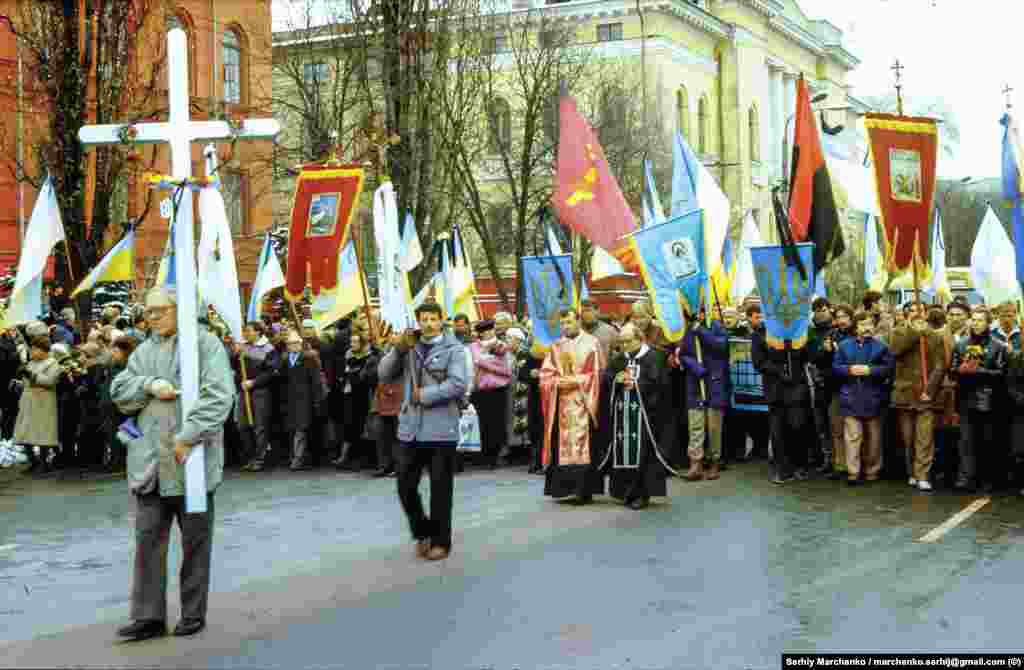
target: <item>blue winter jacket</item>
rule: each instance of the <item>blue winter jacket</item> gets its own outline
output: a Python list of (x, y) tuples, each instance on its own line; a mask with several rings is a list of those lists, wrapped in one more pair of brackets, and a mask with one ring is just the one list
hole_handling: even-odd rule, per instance
[[(685, 371), (686, 405), (688, 409), (709, 408), (723, 410), (728, 408), (731, 395), (731, 378), (729, 372), (728, 333), (720, 322), (714, 321), (709, 329), (699, 324), (689, 330), (681, 341), (678, 351), (678, 358)], [(699, 337), (701, 348), (702, 362), (698, 360), (696, 342)], [(701, 380), (703, 380), (706, 394), (706, 401), (701, 394)]]
[[(879, 340), (872, 337), (861, 340), (856, 337), (849, 337), (839, 344), (833, 362), (833, 372), (839, 384), (839, 393), (840, 415), (863, 418), (879, 417), (883, 405), (888, 404), (887, 380), (892, 375), (894, 368), (894, 359), (888, 348)], [(866, 365), (870, 367), (870, 376), (860, 377), (851, 375), (850, 368), (856, 365)]]

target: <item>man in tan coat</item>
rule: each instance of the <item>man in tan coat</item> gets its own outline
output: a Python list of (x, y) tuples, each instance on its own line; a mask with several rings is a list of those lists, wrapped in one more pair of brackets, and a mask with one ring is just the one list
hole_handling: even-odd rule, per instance
[(947, 367), (943, 336), (929, 327), (922, 306), (914, 305), (909, 312), (908, 320), (893, 329), (889, 346), (895, 359), (895, 380), (892, 393), (892, 407), (897, 410), (900, 433), (905, 449), (909, 478), (908, 483), (922, 491), (931, 491), (930, 474), (935, 452), (935, 419), (942, 407), (941, 386)]

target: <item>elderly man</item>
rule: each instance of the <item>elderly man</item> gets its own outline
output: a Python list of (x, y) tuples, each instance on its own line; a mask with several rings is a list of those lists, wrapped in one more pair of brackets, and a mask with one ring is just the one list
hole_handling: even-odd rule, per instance
[[(172, 522), (177, 519), (183, 541), (180, 580), (182, 618), (173, 633), (179, 636), (192, 635), (204, 629), (209, 591), (215, 492), (223, 477), (223, 425), (233, 406), (235, 393), (230, 364), (224, 347), (212, 333), (200, 328), (198, 335), (198, 378), (199, 398), (184, 417), (178, 399), (181, 382), (178, 349), (177, 294), (173, 289), (155, 288), (146, 295), (147, 319), (152, 327), (153, 335), (136, 349), (125, 369), (112, 382), (111, 399), (123, 414), (137, 414), (133, 426), (127, 427), (128, 480), (136, 502), (136, 537), (131, 613), (134, 623), (118, 630), (120, 636), (138, 641), (166, 634), (167, 553)], [(204, 447), (208, 510), (203, 513), (186, 513), (184, 464), (193, 446)]]
[(515, 326), (515, 321), (512, 315), (507, 312), (499, 312), (495, 314), (494, 321), (494, 328), (496, 337), (501, 341), (505, 341), (506, 335), (509, 329)]

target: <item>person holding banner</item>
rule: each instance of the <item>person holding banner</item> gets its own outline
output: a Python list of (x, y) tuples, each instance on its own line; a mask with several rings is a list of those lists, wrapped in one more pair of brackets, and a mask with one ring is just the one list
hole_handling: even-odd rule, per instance
[[(465, 347), (451, 335), (443, 332), (441, 307), (435, 303), (425, 303), (416, 308), (419, 331), (409, 330), (392, 338), (392, 348), (381, 360), (378, 367), (379, 383), (403, 382), (404, 393), (398, 428), (398, 496), (416, 544), (416, 555), (427, 560), (444, 560), (450, 555), (452, 541), (452, 501), (457, 442), (459, 438), (460, 406), (469, 384)], [(424, 467), (430, 470), (430, 517), (426, 516), (418, 488)]]
[(539, 377), (545, 424), (543, 462), (546, 472), (544, 494), (557, 499), (575, 496), (575, 504), (589, 504), (594, 495), (604, 493), (604, 479), (597, 467), (600, 462), (593, 434), (598, 422), (600, 383), (603, 366), (599, 341), (593, 336), (582, 331), (576, 310), (569, 308), (560, 311), (561, 338), (554, 342), (542, 365)]
[[(135, 350), (125, 369), (113, 381), (110, 392), (112, 400), (123, 414), (138, 414), (129, 425), (122, 424), (121, 432), (128, 435), (127, 479), (136, 503), (135, 555), (131, 607), (133, 623), (118, 630), (120, 637), (141, 640), (166, 635), (167, 556), (171, 525), (177, 519), (183, 541), (180, 580), (182, 618), (173, 633), (179, 636), (192, 635), (204, 629), (209, 589), (214, 515), (214, 494), (223, 477), (223, 428), (236, 396), (226, 349), (215, 335), (205, 329), (198, 329), (198, 399), (186, 417), (181, 415), (179, 389), (181, 384), (178, 357), (177, 292), (170, 287), (151, 288), (146, 298), (147, 318), (154, 333)], [(202, 444), (207, 492), (207, 512), (185, 513), (185, 463), (194, 445)]]
[[(709, 327), (703, 325), (703, 320), (692, 321), (678, 348), (677, 357), (685, 370), (686, 404), (688, 415), (689, 444), (688, 449), (690, 468), (686, 475), (687, 481), (716, 480), (720, 478), (724, 416), (731, 399), (731, 379), (729, 371), (728, 335), (720, 321), (713, 321)], [(707, 439), (707, 453), (705, 453), (705, 435)]]
[(254, 321), (247, 324), (243, 330), (244, 343), (236, 344), (232, 362), (239, 390), (238, 398), (235, 407), (235, 420), (241, 434), (243, 470), (256, 472), (263, 469), (265, 456), (269, 448), (269, 429), (273, 413), (273, 394), (278, 366), (278, 354), (265, 335), (265, 327), (262, 321)]

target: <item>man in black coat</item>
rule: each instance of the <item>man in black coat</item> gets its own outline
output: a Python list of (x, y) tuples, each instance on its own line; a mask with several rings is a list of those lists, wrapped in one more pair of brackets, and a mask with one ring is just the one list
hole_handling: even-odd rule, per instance
[(14, 427), (18, 411), (18, 402), (19, 394), (11, 388), (11, 382), (16, 379), (21, 363), (13, 330), (9, 330), (0, 334), (0, 409), (2, 413), (0, 420), (0, 439), (10, 439), (13, 435)]
[(292, 452), (290, 470), (308, 469), (307, 455), (309, 431), (324, 399), (324, 393), (318, 357), (311, 351), (304, 351), (302, 337), (295, 331), (289, 333), (286, 339), (287, 350), (282, 359), (279, 376), (283, 402), (283, 427), (291, 438)]

